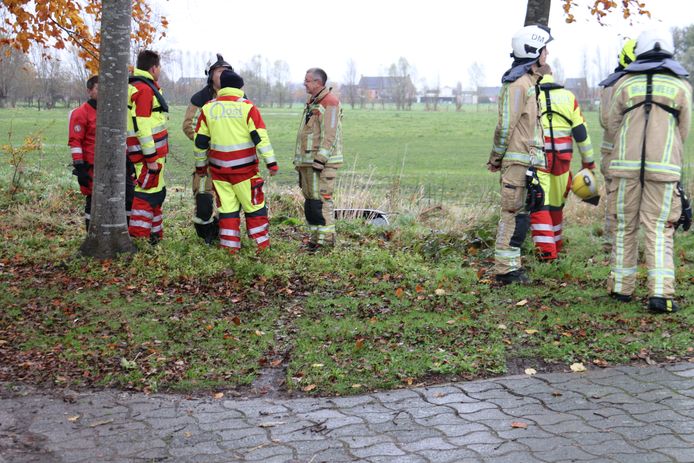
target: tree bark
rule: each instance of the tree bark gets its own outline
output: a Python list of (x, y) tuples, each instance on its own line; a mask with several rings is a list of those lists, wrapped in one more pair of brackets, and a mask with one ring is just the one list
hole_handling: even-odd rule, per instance
[(94, 185), (92, 197), (91, 220), (87, 237), (80, 249), (81, 254), (100, 259), (114, 258), (119, 253), (134, 252), (136, 248), (129, 238), (125, 208), (126, 140), (127, 96), (132, 6), (131, 0), (103, 0), (102, 10), (99, 79), (99, 90), (97, 110), (97, 130), (95, 156)]
[(525, 26), (537, 24), (548, 26), (549, 15), (551, 4), (551, 0), (528, 0), (527, 4), (526, 15), (524, 24)]

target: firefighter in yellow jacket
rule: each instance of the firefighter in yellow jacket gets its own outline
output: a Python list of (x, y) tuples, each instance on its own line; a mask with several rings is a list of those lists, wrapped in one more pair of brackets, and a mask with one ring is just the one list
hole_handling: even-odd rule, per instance
[(168, 152), (168, 134), (166, 126), (166, 117), (168, 106), (161, 93), (161, 89), (157, 83), (161, 70), (160, 57), (155, 51), (143, 50), (137, 57), (136, 69), (129, 79), (128, 95), (127, 142), (128, 158), (134, 164), (136, 184), (129, 226), (129, 234), (134, 237), (146, 237), (154, 244), (163, 237), (163, 226), (162, 207), (166, 194), (164, 175), (164, 169)]
[(306, 72), (304, 85), (309, 96), (302, 116), (296, 144), (294, 164), (299, 176), (299, 183), (305, 200), (304, 207), (305, 216), (310, 230), (310, 240), (308, 244), (308, 251), (313, 252), (325, 246), (335, 246), (334, 206), (332, 198), (337, 169), (343, 164), (342, 145), (342, 111), (339, 99), (332, 93), (330, 88), (326, 88), (327, 74), (321, 68), (311, 68)]
[(638, 258), (638, 234), (640, 226), (644, 228), (645, 247), (644, 252), (648, 273), (648, 308), (655, 312), (675, 312), (678, 308), (675, 302), (675, 271), (673, 259), (673, 235), (682, 211), (682, 189), (678, 188), (683, 164), (683, 147), (691, 125), (692, 88), (685, 78), (687, 71), (677, 62), (672, 59), (674, 48), (671, 34), (668, 30), (655, 29), (643, 31), (637, 39), (635, 50), (636, 60), (625, 68), (625, 74), (615, 84), (607, 122), (609, 131), (614, 134), (614, 151), (610, 164), (612, 198), (610, 209), (616, 224), (611, 256), (611, 271), (608, 281), (608, 289), (613, 297), (624, 302), (630, 301), (635, 290)]
[[(608, 129), (607, 121), (610, 108), (610, 103), (615, 83), (625, 74), (624, 69), (635, 60), (634, 49), (637, 42), (633, 39), (629, 39), (624, 44), (618, 57), (618, 65), (613, 72), (598, 85), (602, 88), (600, 92), (600, 101), (599, 118), (600, 124), (603, 129), (603, 136), (600, 149), (601, 155), (600, 171), (603, 176), (605, 184), (605, 198), (604, 203), (609, 205), (611, 201), (610, 193), (614, 190), (610, 186), (612, 180), (612, 176), (609, 171), (609, 166), (612, 159), (612, 155), (614, 144), (614, 135)], [(607, 206), (605, 210), (604, 231), (603, 237), (604, 241), (604, 246), (607, 250), (611, 249), (612, 241), (614, 233), (614, 222)]]
[(247, 233), (255, 242), (259, 251), (270, 246), (268, 214), (262, 187), (264, 182), (258, 171), (258, 156), (262, 157), (270, 175), (276, 175), (278, 167), (265, 125), (258, 108), (250, 101), (244, 98), (243, 79), (233, 71), (225, 70), (220, 75), (220, 89), (216, 98), (203, 106), (197, 124), (194, 145), (196, 165), (200, 175), (205, 175), (208, 168), (218, 200), (220, 245), (235, 254), (241, 246), (240, 229), (240, 210), (244, 211)]
[(497, 281), (504, 284), (513, 283), (528, 283), (529, 279), (521, 265), (521, 247), (529, 227), (529, 217), (525, 205), (527, 192), (526, 183), (526, 172), (531, 165), (544, 165), (542, 130), (539, 119), (536, 86), (541, 76), (538, 70), (545, 63), (547, 55), (547, 45), (552, 39), (549, 29), (543, 26), (525, 26), (512, 37), (513, 65), (502, 77), (502, 86), (499, 96), (499, 119), (495, 130), (493, 147), (487, 163), (488, 170), (501, 173), (501, 208), (496, 240), (494, 273)]
[(540, 82), (540, 92), (539, 96), (542, 124), (544, 132), (544, 147), (546, 155), (546, 166), (538, 169), (538, 176), (545, 195), (544, 204), (540, 210), (531, 213), (531, 230), (532, 238), (541, 260), (554, 260), (562, 249), (563, 213), (564, 204), (571, 187), (571, 164), (574, 139), (581, 155), (583, 168), (594, 169), (593, 150), (584, 117), (574, 94), (555, 82), (548, 64), (541, 69), (543, 76)]

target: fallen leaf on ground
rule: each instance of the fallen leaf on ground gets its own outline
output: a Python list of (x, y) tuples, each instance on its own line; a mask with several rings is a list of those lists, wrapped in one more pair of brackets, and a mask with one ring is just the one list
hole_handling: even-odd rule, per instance
[(512, 428), (527, 429), (529, 425), (523, 422), (512, 422), (511, 425)]
[(516, 303), (516, 306), (520, 306), (519, 307), (527, 305), (528, 301), (527, 299), (524, 299)]
[(441, 288), (438, 288), (434, 291), (437, 296), (441, 296), (446, 294), (446, 292), (445, 290)]
[(508, 327), (504, 324), (501, 324), (497, 325), (497, 328), (501, 330), (506, 330), (507, 328)]
[(524, 330), (526, 334), (531, 335), (535, 334), (539, 331), (535, 329), (527, 329), (525, 330)]
[(581, 363), (573, 363), (570, 367), (571, 371), (576, 372), (584, 372), (586, 371), (586, 367)]
[(73, 415), (75, 416), (70, 416), (66, 419), (70, 422), (76, 422), (82, 416), (78, 415)]
[(531, 376), (537, 374), (537, 371), (533, 368), (526, 368), (524, 371), (526, 375), (530, 375)]
[(304, 392), (309, 392), (315, 389), (316, 388), (316, 384), (310, 384), (306, 386), (303, 389)]
[(217, 392), (219, 393), (215, 393), (213, 397), (218, 400), (223, 398), (224, 397), (224, 393), (222, 392)]

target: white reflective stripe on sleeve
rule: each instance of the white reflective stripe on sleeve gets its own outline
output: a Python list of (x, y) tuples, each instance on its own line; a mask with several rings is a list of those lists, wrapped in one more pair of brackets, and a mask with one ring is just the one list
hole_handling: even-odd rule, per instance
[(552, 236), (533, 236), (532, 238), (534, 243), (554, 243), (555, 241), (554, 237)]
[(83, 153), (83, 151), (81, 147), (71, 147), (71, 153), (75, 154), (82, 153)]
[(556, 231), (560, 231), (562, 230), (562, 226), (560, 223), (559, 225), (555, 225), (553, 228), (553, 231), (558, 232)]
[(254, 228), (249, 229), (248, 232), (249, 236), (255, 234), (259, 233), (269, 228), (269, 224), (265, 224)]
[(265, 158), (265, 163), (268, 164), (272, 163), (276, 163), (277, 161), (274, 155), (269, 157)]
[(269, 240), (269, 236), (265, 235), (262, 236), (255, 239), (255, 240), (257, 244), (260, 244)]
[(154, 142), (154, 140), (153, 136), (140, 136), (142, 137), (138, 137), (140, 144), (144, 144), (152, 142)]
[(132, 215), (138, 215), (146, 217), (152, 219), (153, 217), (153, 213), (145, 210), (134, 209), (131, 211)]
[(560, 234), (561, 235), (556, 235), (554, 236), (554, 240), (555, 242), (562, 241), (562, 235)]
[(155, 226), (151, 228), (151, 232), (158, 232), (162, 230), (163, 228), (162, 224)]
[(162, 215), (157, 215), (152, 218), (152, 221), (155, 222), (162, 221)]
[(149, 222), (138, 220), (131, 220), (129, 224), (129, 226), (136, 227), (140, 227), (150, 229), (152, 228), (152, 224)]
[(128, 152), (137, 152), (141, 151), (141, 147), (138, 143), (138, 145), (129, 145), (127, 148)]
[(258, 149), (257, 151), (261, 154), (263, 154), (273, 150), (273, 149), (272, 145), (267, 145), (267, 146), (259, 148)]
[(155, 143), (155, 148), (160, 148), (166, 145), (167, 145), (168, 141), (169, 140), (165, 139), (160, 141), (159, 141)]
[(222, 240), (220, 238), (220, 245), (222, 246), (235, 248), (239, 248), (242, 246), (241, 245), (240, 241)]
[(226, 229), (220, 229), (219, 231), (219, 235), (222, 236), (229, 236), (240, 237), (240, 231), (236, 230)]

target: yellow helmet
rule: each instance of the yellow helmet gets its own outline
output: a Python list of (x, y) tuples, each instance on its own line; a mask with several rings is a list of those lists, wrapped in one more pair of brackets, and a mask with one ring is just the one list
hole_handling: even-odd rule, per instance
[(598, 193), (598, 186), (594, 174), (590, 169), (584, 168), (579, 171), (574, 177), (572, 183), (572, 192), (584, 201), (594, 205), (598, 204), (600, 197)]
[(636, 59), (635, 50), (636, 44), (636, 40), (630, 39), (625, 42), (623, 47), (619, 54), (619, 62), (622, 67), (625, 68), (632, 62)]

